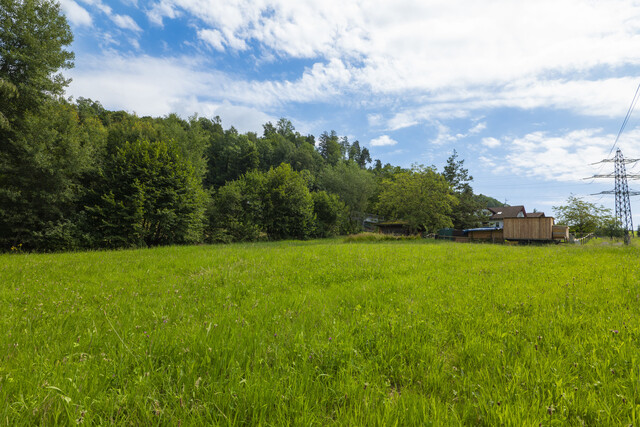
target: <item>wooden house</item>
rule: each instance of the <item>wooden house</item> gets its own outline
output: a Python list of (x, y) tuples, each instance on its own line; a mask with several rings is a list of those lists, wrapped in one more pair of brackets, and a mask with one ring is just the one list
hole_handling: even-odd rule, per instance
[[(554, 224), (554, 217), (526, 217), (524, 218), (504, 218), (503, 236), (505, 240), (522, 241), (545, 241), (550, 242), (554, 240), (553, 230)], [(568, 235), (568, 228), (566, 233)]]
[(527, 214), (524, 206), (518, 205), (520, 206), (514, 206), (492, 207), (486, 208), (490, 216), (486, 226), (498, 228), (503, 228), (504, 224), (504, 220), (507, 218), (525, 218)]

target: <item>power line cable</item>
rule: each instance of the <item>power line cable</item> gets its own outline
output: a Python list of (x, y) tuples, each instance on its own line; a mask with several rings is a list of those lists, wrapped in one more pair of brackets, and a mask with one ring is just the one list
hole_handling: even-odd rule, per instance
[(630, 106), (629, 107), (627, 114), (619, 131), (613, 144), (607, 157), (609, 157), (613, 151), (620, 137), (625, 128), (628, 121), (633, 111), (638, 100), (638, 95), (640, 92), (640, 83), (637, 88)]

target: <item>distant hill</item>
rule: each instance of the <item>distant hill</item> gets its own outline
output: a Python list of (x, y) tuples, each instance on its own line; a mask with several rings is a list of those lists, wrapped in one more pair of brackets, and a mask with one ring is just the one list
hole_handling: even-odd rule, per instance
[(482, 207), (494, 207), (505, 206), (505, 204), (494, 198), (482, 194), (478, 194), (473, 196), (475, 201), (482, 205)]

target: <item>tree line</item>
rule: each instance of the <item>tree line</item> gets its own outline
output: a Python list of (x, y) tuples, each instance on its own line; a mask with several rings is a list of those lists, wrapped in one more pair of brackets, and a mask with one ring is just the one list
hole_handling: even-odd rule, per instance
[(72, 67), (73, 53), (67, 50), (73, 35), (56, 2), (45, 0), (3, 0), (0, 16), (0, 251), (18, 247), (29, 250), (50, 251), (96, 248), (142, 247), (160, 245), (324, 237), (360, 231), (364, 213), (376, 213), (388, 219), (403, 219), (411, 230), (432, 232), (443, 227), (467, 228), (479, 224), (479, 208), (496, 200), (473, 194), (470, 176), (454, 150), (442, 172), (433, 167), (416, 166), (408, 169), (372, 161), (369, 149), (330, 130), (317, 137), (300, 134), (287, 118), (263, 125), (263, 134), (224, 129), (220, 119), (195, 116), (185, 119), (173, 114), (163, 117), (142, 117), (123, 111), (108, 111), (97, 101), (81, 98), (74, 101), (62, 98), (68, 82), (58, 70)]

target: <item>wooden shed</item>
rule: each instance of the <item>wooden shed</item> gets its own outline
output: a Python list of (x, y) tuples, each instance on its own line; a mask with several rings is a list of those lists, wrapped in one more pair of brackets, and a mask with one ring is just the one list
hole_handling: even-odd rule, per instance
[(502, 229), (471, 229), (466, 231), (470, 241), (480, 241), (496, 243), (497, 242), (503, 242), (504, 238)]
[(553, 225), (552, 230), (552, 235), (554, 240), (562, 240), (566, 242), (569, 241), (569, 227), (567, 226), (557, 225)]
[(553, 232), (554, 218), (550, 217), (526, 217), (524, 218), (504, 218), (504, 227), (503, 229), (504, 239), (508, 240), (531, 241), (553, 241)]

